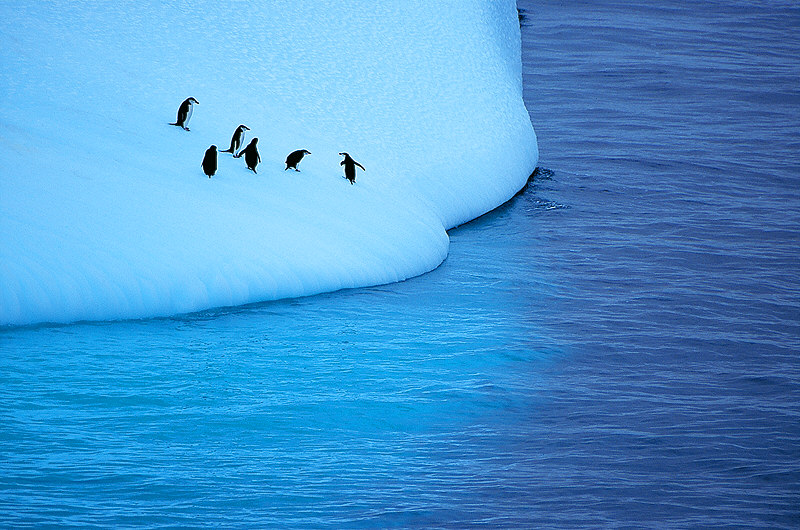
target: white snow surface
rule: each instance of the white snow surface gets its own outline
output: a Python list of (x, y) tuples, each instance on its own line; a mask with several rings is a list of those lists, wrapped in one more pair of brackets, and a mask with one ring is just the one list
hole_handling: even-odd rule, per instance
[[(522, 99), (519, 27), (514, 0), (386, 0), (227, 2), (25, 1), (0, 4), (0, 325), (153, 317), (399, 281), (435, 268), (447, 257), (447, 230), (501, 205), (523, 186), (539, 159), (536, 138)], [(242, 122), (250, 127), (244, 142), (258, 136), (262, 162), (254, 175), (242, 160), (220, 153), (218, 173), (209, 180), (199, 166), (209, 144), (226, 150), (235, 127)], [(199, 101), (187, 132), (173, 125), (180, 102), (191, 95)], [(345, 151), (366, 168), (352, 186), (343, 176), (339, 151)], [(298, 148), (311, 151), (299, 165), (300, 172), (284, 171), (286, 155)]]

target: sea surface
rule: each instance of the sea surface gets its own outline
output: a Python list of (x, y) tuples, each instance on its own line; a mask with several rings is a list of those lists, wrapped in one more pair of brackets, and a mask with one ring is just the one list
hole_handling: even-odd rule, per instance
[(800, 9), (794, 1), (540, 2), (521, 0), (525, 99), (540, 141), (540, 167), (525, 190), (501, 208), (451, 232), (450, 256), (440, 269), (402, 283), (161, 319), (0, 329), (0, 527), (140, 527), (291, 528), (800, 527)]

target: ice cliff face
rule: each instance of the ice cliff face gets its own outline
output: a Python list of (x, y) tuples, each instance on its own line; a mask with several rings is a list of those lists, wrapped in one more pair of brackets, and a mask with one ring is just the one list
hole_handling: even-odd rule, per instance
[[(0, 325), (157, 316), (397, 281), (431, 270), (447, 256), (447, 230), (498, 206), (523, 186), (539, 157), (535, 135), (522, 100), (519, 32), (514, 1), (350, 1), (332, 3), (291, 0), (259, 4), (234, 2), (101, 3), (76, 1), (7, 3), (0, 7), (0, 203)], [(211, 143), (225, 150), (238, 123), (250, 126), (245, 141), (258, 136), (261, 159), (257, 176), (246, 169), (244, 161), (220, 153), (218, 174), (208, 180), (199, 164)], [(191, 95), (198, 100), (188, 133), (172, 125), (179, 103)], [(348, 151), (364, 168), (353, 187), (342, 176), (339, 151)], [(286, 155), (297, 149), (310, 150), (297, 172), (284, 172)]]

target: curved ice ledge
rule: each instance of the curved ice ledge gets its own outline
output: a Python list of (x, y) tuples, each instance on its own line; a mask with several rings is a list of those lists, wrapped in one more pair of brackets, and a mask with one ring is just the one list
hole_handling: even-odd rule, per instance
[[(398, 281), (433, 269), (447, 257), (447, 229), (479, 216), (508, 200), (523, 185), (538, 161), (536, 138), (522, 100), (519, 26), (513, 0), (434, 2), (402, 0), (337, 2), (333, 7), (310, 1), (276, 1), (264, 6), (200, 2), (188, 13), (180, 3), (98, 5), (75, 1), (0, 6), (0, 139), (0, 325), (151, 317)], [(246, 140), (258, 136), (262, 162), (255, 176), (241, 160), (220, 153), (218, 174), (208, 180), (199, 164), (211, 143), (225, 149), (237, 124), (250, 126)], [(189, 132), (169, 126), (182, 99), (197, 97)], [(352, 187), (342, 176), (339, 151), (347, 151), (366, 168)], [(297, 149), (309, 149), (297, 172), (284, 171), (286, 154)]]

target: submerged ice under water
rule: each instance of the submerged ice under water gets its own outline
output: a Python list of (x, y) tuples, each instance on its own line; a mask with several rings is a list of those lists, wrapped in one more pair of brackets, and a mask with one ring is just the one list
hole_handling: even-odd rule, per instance
[(583, 526), (796, 528), (800, 519), (800, 306), (798, 246), (800, 219), (795, 129), (798, 118), (798, 10), (791, 4), (728, 1), (702, 4), (518, 2), (523, 11), (524, 97), (540, 137), (543, 170), (514, 201), (450, 233), (450, 256), (436, 271), (401, 283), (163, 319), (10, 329), (0, 331), (0, 526), (171, 526), (206, 524), (221, 527), (550, 527)]

